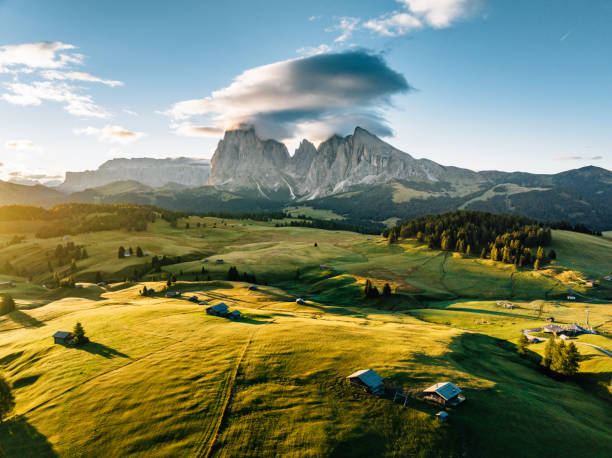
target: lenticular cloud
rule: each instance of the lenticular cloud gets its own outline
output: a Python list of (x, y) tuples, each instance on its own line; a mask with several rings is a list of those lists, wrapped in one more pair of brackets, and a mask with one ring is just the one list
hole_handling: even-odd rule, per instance
[[(237, 76), (229, 86), (213, 92), (207, 97), (182, 101), (175, 104), (165, 113), (173, 117), (173, 127), (182, 135), (218, 135), (218, 131), (246, 124), (254, 125), (260, 135), (270, 138), (285, 139), (303, 136), (314, 139), (321, 139), (334, 133), (342, 133), (353, 128), (358, 124), (378, 135), (387, 136), (392, 134), (384, 116), (384, 109), (390, 106), (392, 95), (412, 90), (403, 75), (391, 69), (381, 55), (373, 54), (363, 50), (345, 52), (321, 54), (279, 62), (250, 69)], [(196, 121), (211, 124), (199, 127), (195, 125)]]

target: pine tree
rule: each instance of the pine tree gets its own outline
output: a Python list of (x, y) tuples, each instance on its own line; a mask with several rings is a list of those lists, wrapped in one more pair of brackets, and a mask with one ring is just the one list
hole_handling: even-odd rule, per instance
[(553, 351), (551, 360), (550, 369), (555, 372), (562, 374), (565, 362), (566, 345), (564, 340), (560, 340), (560, 341), (556, 346), (555, 351)]
[(125, 257), (125, 248), (122, 246), (120, 246), (118, 250), (118, 258), (120, 258), (120, 259)]
[(529, 342), (527, 338), (524, 333), (521, 333), (519, 340), (517, 344), (517, 351), (519, 355), (524, 356), (526, 355), (527, 349)]
[(389, 283), (385, 283), (385, 284), (382, 291), (383, 296), (388, 297), (390, 297), (392, 293)]
[(566, 376), (575, 376), (578, 372), (580, 355), (576, 346), (572, 341), (570, 344), (566, 346), (564, 351), (562, 369), (561, 373)]
[(133, 251), (132, 246), (131, 248), (130, 246), (128, 251), (130, 256), (134, 255), (133, 254)]
[(77, 322), (74, 328), (73, 333), (74, 343), (78, 346), (83, 345), (89, 341), (89, 339), (85, 336), (85, 332), (80, 322)]
[(136, 253), (137, 257), (143, 257), (143, 251), (139, 245), (136, 250)]
[(101, 283), (102, 281), (102, 277), (100, 272), (98, 272), (100, 271), (96, 272), (95, 281), (97, 283)]
[(15, 405), (15, 400), (11, 390), (10, 386), (4, 377), (0, 376), (0, 424), (3, 422), (5, 417), (14, 409)]
[(553, 357), (556, 352), (556, 346), (557, 348), (556, 342), (554, 336), (550, 336), (546, 344), (544, 352), (544, 357), (542, 361), (542, 365), (550, 370), (551, 366)]
[(370, 297), (370, 293), (372, 286), (371, 280), (367, 279), (365, 284), (364, 293), (365, 297)]

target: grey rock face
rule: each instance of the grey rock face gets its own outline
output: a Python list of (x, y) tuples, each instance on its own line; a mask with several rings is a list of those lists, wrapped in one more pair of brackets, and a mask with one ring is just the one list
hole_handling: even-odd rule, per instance
[(465, 169), (447, 168), (428, 160), (418, 160), (386, 143), (364, 129), (357, 127), (353, 134), (345, 137), (333, 136), (316, 147), (308, 141), (303, 140), (294, 155), (290, 157), (284, 144), (271, 140), (261, 141), (253, 129), (228, 131), (220, 142), (212, 159), (211, 184), (233, 189), (257, 188), (264, 195), (266, 189), (276, 190), (286, 186), (293, 198), (300, 199), (311, 199), (341, 192), (352, 186), (363, 184), (381, 184), (397, 179), (430, 182), (445, 181), (482, 180), (477, 173)]
[(67, 172), (65, 181), (57, 188), (64, 192), (74, 192), (104, 185), (118, 181), (130, 180), (139, 182), (152, 187), (160, 187), (170, 183), (176, 183), (190, 187), (201, 186), (208, 182), (210, 173), (210, 165), (208, 160), (187, 158), (166, 159), (138, 158), (128, 159), (112, 159), (101, 165), (97, 170), (80, 172)]

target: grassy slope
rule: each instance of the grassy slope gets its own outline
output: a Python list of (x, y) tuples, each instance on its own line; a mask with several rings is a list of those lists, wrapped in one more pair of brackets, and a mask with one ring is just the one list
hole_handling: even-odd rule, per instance
[[(16, 387), (19, 420), (0, 430), (0, 442), (6, 454), (42, 455), (192, 455), (211, 449), (215, 456), (329, 456), (350, 454), (445, 456), (467, 450), (472, 454), (494, 455), (502, 445), (506, 456), (524, 455), (524, 439), (529, 437), (530, 454), (558, 454), (570, 447), (581, 456), (612, 454), (612, 417), (605, 403), (572, 383), (559, 383), (543, 375), (484, 333), (468, 333), (456, 328), (428, 323), (404, 315), (356, 309), (335, 310), (316, 303), (298, 306), (273, 287), (250, 292), (244, 284), (214, 283), (181, 287), (213, 300), (222, 300), (248, 314), (242, 323), (207, 316), (201, 307), (183, 300), (140, 299), (137, 287), (102, 293), (99, 300), (65, 299), (27, 312), (31, 324), (22, 328), (10, 315), (0, 322), (0, 360), (4, 371)], [(435, 381), (449, 379), (468, 389), (468, 402), (452, 412), (453, 423), (440, 426), (433, 418), (436, 408), (412, 399), (407, 408), (348, 387), (342, 377), (360, 367), (373, 367), (391, 383), (409, 389), (420, 389)], [(94, 342), (81, 350), (52, 345), (51, 334), (57, 329), (70, 329), (78, 319)], [(513, 424), (512, 428), (498, 428), (502, 424)]]
[[(136, 288), (107, 290), (91, 285), (83, 289), (48, 291), (35, 284), (46, 272), (27, 284), (23, 278), (2, 276), (19, 282), (12, 291), (21, 310), (0, 318), (0, 368), (16, 387), (18, 419), (0, 430), (0, 443), (5, 453), (37, 456), (87, 454), (190, 455), (211, 449), (214, 455), (289, 456), (351, 455), (366, 452), (375, 455), (457, 455), (468, 449), (471, 455), (495, 455), (502, 446), (508, 456), (525, 455), (524, 440), (529, 438), (529, 454), (562, 454), (570, 447), (582, 456), (609, 456), (612, 452), (612, 418), (608, 404), (612, 391), (612, 360), (589, 347), (581, 346), (586, 387), (554, 381), (515, 355), (512, 347), (521, 329), (542, 324), (529, 301), (565, 292), (556, 283), (528, 271), (517, 271), (511, 266), (429, 250), (411, 240), (389, 247), (379, 238), (350, 233), (299, 228), (274, 228), (272, 224), (191, 218), (191, 229), (173, 229), (161, 220), (144, 233), (112, 232), (74, 236), (69, 240), (86, 245), (91, 257), (78, 263), (77, 278), (91, 276), (97, 271), (120, 277), (148, 259), (115, 259), (118, 245), (140, 247), (152, 254), (195, 256), (197, 260), (165, 268), (190, 280), (204, 266), (213, 278), (225, 278), (229, 264), (279, 286), (250, 292), (244, 285), (218, 282), (181, 285), (213, 300), (224, 301), (248, 314), (242, 323), (205, 316), (202, 308), (182, 300), (139, 298)], [(439, 425), (431, 419), (436, 408), (411, 400), (408, 409), (354, 390), (344, 384), (343, 376), (361, 367), (373, 367), (389, 381), (407, 389), (420, 389), (435, 381), (449, 379), (468, 389), (468, 402), (454, 412), (451, 425)], [(603, 239), (555, 231), (556, 263), (596, 275), (612, 256)], [(562, 322), (584, 321), (584, 307), (591, 308), (591, 321), (600, 331), (612, 334), (612, 312), (609, 306), (548, 302), (544, 311)], [(35, 240), (30, 237), (25, 243), (0, 249), (0, 261), (10, 260), (20, 271), (46, 266), (44, 254), (62, 240)], [(52, 345), (50, 336), (58, 329), (70, 329), (80, 319), (94, 342), (81, 351)], [(370, 277), (380, 286), (387, 281), (405, 294), (388, 301), (363, 302), (361, 282)], [(578, 339), (612, 350), (608, 337), (585, 336)], [(496, 299), (518, 300), (521, 308), (510, 311), (497, 308)], [(297, 295), (310, 299), (307, 307), (294, 304)], [(411, 316), (376, 309), (410, 310)], [(535, 353), (542, 353), (542, 344), (529, 347)], [(300, 266), (300, 280), (295, 279), (295, 268)], [(8, 229), (0, 237), (10, 239)], [(575, 253), (588, 253), (584, 260)]]

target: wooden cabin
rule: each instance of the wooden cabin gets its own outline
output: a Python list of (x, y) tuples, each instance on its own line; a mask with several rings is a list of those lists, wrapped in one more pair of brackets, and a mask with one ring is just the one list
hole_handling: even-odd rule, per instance
[(376, 394), (380, 394), (384, 393), (384, 389), (383, 378), (371, 369), (363, 369), (355, 372), (347, 377), (350, 383), (361, 388), (370, 393)]
[(68, 345), (72, 344), (73, 340), (73, 335), (71, 332), (61, 331), (57, 331), (53, 336), (54, 342), (55, 344)]
[(213, 306), (207, 308), (206, 312), (210, 315), (224, 317), (228, 315), (229, 313), (229, 307), (224, 303), (220, 303)]
[(437, 383), (424, 390), (424, 399), (435, 402), (443, 406), (455, 406), (465, 401), (465, 397), (461, 396), (462, 390), (450, 382), (444, 382), (440, 383)]

